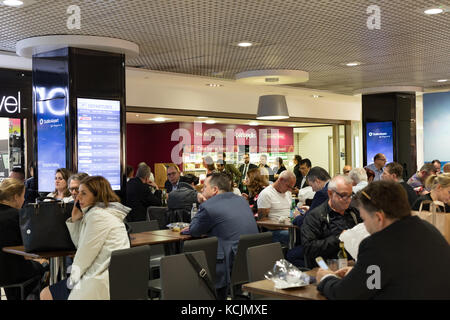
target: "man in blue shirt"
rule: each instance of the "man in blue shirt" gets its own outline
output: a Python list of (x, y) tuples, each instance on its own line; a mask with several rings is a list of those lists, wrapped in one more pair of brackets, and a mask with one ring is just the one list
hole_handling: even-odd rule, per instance
[(379, 181), (381, 180), (381, 176), (383, 172), (383, 169), (385, 165), (387, 160), (384, 154), (380, 153), (379, 153), (375, 155), (374, 159), (374, 163), (371, 164), (367, 166), (367, 168), (372, 170), (375, 174), (375, 177), (373, 181)]

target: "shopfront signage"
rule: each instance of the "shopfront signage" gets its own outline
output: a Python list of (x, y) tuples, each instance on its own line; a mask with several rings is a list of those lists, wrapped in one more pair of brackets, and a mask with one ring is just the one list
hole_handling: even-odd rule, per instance
[(18, 91), (16, 96), (12, 95), (0, 95), (0, 116), (4, 116), (13, 117), (17, 116), (21, 114), (21, 95), (20, 91)]

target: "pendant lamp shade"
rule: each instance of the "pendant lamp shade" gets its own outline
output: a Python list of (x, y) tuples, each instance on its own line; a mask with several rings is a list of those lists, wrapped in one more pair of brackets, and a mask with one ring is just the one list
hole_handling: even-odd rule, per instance
[(257, 119), (266, 120), (274, 120), (285, 119), (289, 118), (289, 114), (286, 102), (285, 96), (281, 95), (265, 95), (259, 97), (259, 101), (257, 115)]

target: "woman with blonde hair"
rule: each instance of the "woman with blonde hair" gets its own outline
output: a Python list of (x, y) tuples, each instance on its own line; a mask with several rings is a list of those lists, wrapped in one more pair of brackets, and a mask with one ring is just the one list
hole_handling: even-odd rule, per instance
[[(439, 201), (445, 204), (445, 210), (448, 214), (450, 211), (450, 173), (446, 173), (439, 175), (432, 175), (426, 179), (425, 185), (427, 189), (431, 190), (429, 193), (418, 198), (413, 205), (412, 210), (418, 211), (420, 207), (420, 204), (424, 201)], [(429, 204), (424, 204), (422, 209), (428, 211), (430, 206)]]
[[(20, 228), (19, 219), (19, 211), (24, 202), (25, 186), (21, 181), (10, 178), (6, 178), (0, 184), (0, 286), (6, 286), (11, 284), (20, 283), (35, 277), (42, 276), (45, 271), (44, 266), (35, 261), (29, 260), (25, 260), (24, 257), (3, 252), (1, 249), (6, 246), (19, 246), (23, 245)], [(20, 292), (19, 288), (4, 288), (8, 300), (20, 300)], [(25, 289), (25, 298), (38, 283), (39, 279), (33, 284), (28, 285)]]
[(75, 204), (71, 217), (66, 221), (72, 240), (77, 248), (69, 278), (44, 289), (41, 293), (41, 300), (109, 300), (109, 276), (108, 269), (112, 251), (129, 248), (130, 245), (127, 232), (123, 220), (131, 209), (120, 204), (120, 199), (113, 191), (108, 181), (100, 176), (85, 177), (80, 183), (79, 190), (75, 203), (80, 205), (81, 212)]

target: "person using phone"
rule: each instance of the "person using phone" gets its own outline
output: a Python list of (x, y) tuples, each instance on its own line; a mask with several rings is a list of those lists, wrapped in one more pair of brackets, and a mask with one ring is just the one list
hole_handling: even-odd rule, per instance
[(82, 211), (78, 210), (76, 204), (71, 217), (66, 222), (72, 240), (77, 248), (69, 277), (49, 287), (44, 288), (41, 292), (41, 300), (106, 300), (110, 299), (108, 270), (112, 251), (130, 248), (127, 231), (123, 220), (131, 209), (122, 205), (119, 197), (115, 194), (107, 180), (100, 176), (92, 176), (83, 179), (80, 185), (76, 203), (80, 205)]
[(401, 185), (392, 181), (375, 181), (357, 193), (356, 200), (366, 228), (371, 235), (363, 240), (360, 244), (356, 263), (353, 268), (346, 268), (333, 272), (323, 269), (319, 269), (316, 276), (318, 282), (318, 290), (329, 299), (450, 299), (450, 247), (447, 241), (434, 226), (416, 216), (411, 216), (411, 211), (406, 193)]

